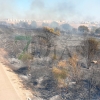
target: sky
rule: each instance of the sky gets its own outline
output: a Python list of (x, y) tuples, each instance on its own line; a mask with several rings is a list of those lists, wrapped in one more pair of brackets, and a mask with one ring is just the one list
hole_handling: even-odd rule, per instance
[(0, 0), (0, 19), (4, 19), (8, 18), (12, 19), (26, 19), (43, 20), (57, 20), (74, 21), (100, 21), (100, 0)]

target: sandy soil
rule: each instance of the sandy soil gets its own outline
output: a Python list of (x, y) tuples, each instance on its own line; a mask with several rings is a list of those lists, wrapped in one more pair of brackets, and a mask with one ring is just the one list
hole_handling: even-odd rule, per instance
[(0, 48), (0, 100), (27, 100), (27, 97), (31, 97), (30, 98), (32, 97), (32, 93), (31, 89), (26, 89), (23, 84), (22, 81), (18, 76), (18, 75), (13, 72), (9, 67), (9, 63), (5, 57), (6, 57), (7, 53), (5, 50)]

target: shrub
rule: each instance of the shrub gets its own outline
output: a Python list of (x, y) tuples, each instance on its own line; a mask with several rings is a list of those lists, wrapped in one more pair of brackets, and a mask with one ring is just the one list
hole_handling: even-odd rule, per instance
[(66, 61), (62, 61), (58, 62), (58, 65), (56, 66), (60, 67), (65, 68), (67, 65)]
[(80, 32), (89, 32), (89, 30), (87, 26), (79, 26), (78, 29)]
[(80, 69), (78, 65), (78, 56), (75, 54), (73, 54), (71, 58), (69, 60), (69, 64), (71, 67), (71, 71), (70, 71), (73, 78), (77, 83), (78, 79), (79, 81)]
[(57, 60), (58, 58), (58, 57), (55, 53), (54, 56), (53, 54), (51, 58), (54, 60)]
[(63, 85), (61, 86), (65, 86), (66, 83), (64, 81), (68, 75), (68, 73), (66, 69), (62, 68), (60, 68), (54, 67), (52, 70), (53, 74), (56, 79), (58, 83), (58, 86)]
[(100, 35), (100, 28), (97, 28), (95, 31), (95, 33), (99, 33)]
[[(58, 66), (53, 68), (53, 72), (56, 77), (58, 78), (59, 77), (63, 79), (66, 78), (67, 74), (68, 76), (67, 68), (67, 64), (65, 60), (61, 60), (63, 61), (59, 61), (57, 65)], [(56, 75), (57, 75), (58, 76), (56, 76)]]
[(93, 55), (97, 52), (99, 48), (98, 49), (99, 43), (96, 39), (92, 38), (90, 38), (87, 40), (88, 44), (88, 49), (89, 55)]
[(54, 28), (46, 27), (43, 28), (45, 32), (47, 32), (52, 33), (56, 35), (60, 35), (60, 31), (58, 30), (54, 30)]
[(24, 53), (21, 58), (22, 61), (28, 66), (28, 70), (30, 70), (31, 66), (30, 68), (30, 60), (33, 60), (33, 56), (32, 55), (28, 53)]
[(84, 41), (84, 48), (83, 49), (85, 50), (83, 50), (87, 58), (87, 61), (88, 69), (90, 65), (91, 67), (91, 59), (92, 61), (94, 57), (99, 49), (99, 41), (94, 38), (90, 38)]
[(25, 62), (26, 61), (31, 60), (29, 59), (33, 59), (33, 56), (32, 55), (28, 53), (24, 53), (22, 56), (21, 60)]

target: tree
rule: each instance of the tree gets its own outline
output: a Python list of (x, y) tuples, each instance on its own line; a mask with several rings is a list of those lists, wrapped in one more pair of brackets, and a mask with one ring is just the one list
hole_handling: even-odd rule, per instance
[(89, 30), (87, 26), (79, 26), (78, 29), (80, 32), (89, 32)]
[(91, 62), (93, 59), (95, 55), (99, 49), (99, 41), (98, 41), (94, 38), (88, 38), (88, 39), (83, 41), (84, 43), (84, 48), (83, 46), (84, 50), (84, 51), (87, 57), (87, 63), (88, 69), (91, 65)]
[(95, 31), (95, 33), (99, 33), (100, 35), (100, 28), (97, 28)]
[(25, 28), (29, 28), (29, 24), (26, 22), (20, 21), (22, 22), (17, 23), (17, 26), (20, 27)]
[(65, 23), (66, 24), (62, 24), (60, 27), (65, 30), (71, 30), (72, 28), (69, 24)]
[[(43, 29), (45, 33), (47, 41), (48, 41), (47, 44), (47, 48), (46, 57), (50, 51), (51, 46), (54, 46), (54, 52), (56, 53), (55, 49), (55, 45), (54, 41), (55, 37), (60, 35), (60, 31), (56, 29), (48, 27), (44, 27)], [(54, 55), (56, 55), (55, 53)]]
[(37, 24), (36, 21), (32, 21), (30, 25), (32, 29), (33, 28), (37, 28)]
[(48, 23), (44, 23), (43, 21), (42, 26), (43, 27), (48, 27), (50, 25)]
[(59, 24), (57, 22), (53, 21), (50, 25), (50, 27), (54, 28), (58, 28), (59, 26)]
[(91, 34), (94, 34), (97, 28), (96, 26), (92, 26), (91, 29)]

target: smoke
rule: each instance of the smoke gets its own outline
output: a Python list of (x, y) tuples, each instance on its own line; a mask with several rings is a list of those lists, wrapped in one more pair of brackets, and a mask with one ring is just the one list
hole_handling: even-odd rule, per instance
[[(35, 9), (33, 8), (41, 10), (43, 8), (45, 7), (44, 1), (46, 0), (33, 0), (31, 5), (31, 9)], [(41, 8), (41, 9), (40, 9), (40, 8)]]
[(9, 18), (16, 17), (20, 17), (20, 15), (17, 10), (15, 6), (16, 4), (15, 5), (15, 0), (0, 0), (0, 18), (7, 18), (11, 17)]
[[(96, 17), (92, 16), (90, 16), (86, 15), (83, 11), (80, 11), (84, 9), (83, 8), (79, 9), (77, 8), (81, 7), (82, 4), (80, 4), (84, 1), (81, 1), (77, 0), (77, 2), (74, 0), (57, 0), (59, 1), (55, 0), (50, 2), (49, 0), (9, 0), (3, 1), (5, 0), (0, 0), (0, 18), (9, 18), (26, 19), (47, 20), (57, 20), (74, 21), (79, 21), (84, 20), (88, 21), (89, 19), (89, 21), (94, 19)], [(87, 7), (90, 2), (91, 1), (89, 1), (87, 5)], [(87, 3), (86, 0), (83, 2)], [(76, 4), (77, 3), (79, 4)]]
[(29, 11), (27, 12), (29, 13), (28, 16), (29, 14), (31, 19), (32, 18), (39, 20), (40, 19), (41, 20), (45, 19), (46, 20), (52, 19), (50, 20), (70, 20), (76, 17), (77, 17), (78, 13), (75, 11), (75, 7), (73, 3), (70, 1), (65, 1), (67, 2), (63, 1), (59, 2), (54, 2), (54, 4), (52, 4), (46, 5), (46, 0), (33, 0)]
[[(88, 1), (86, 0), (82, 1), (78, 0), (54, 0), (52, 3), (52, 0), (50, 4), (50, 1), (48, 5), (47, 2), (50, 0), (32, 0), (31, 6), (29, 11), (27, 12), (29, 13), (28, 16), (29, 14), (31, 19), (32, 18), (39, 20), (61, 20), (74, 21), (72, 20), (77, 21), (84, 21), (82, 20), (89, 21), (97, 20), (99, 19), (97, 15), (99, 15), (99, 7), (98, 3), (100, 2), (95, 1), (97, 2), (89, 0)], [(93, 7), (90, 6), (92, 5)]]

